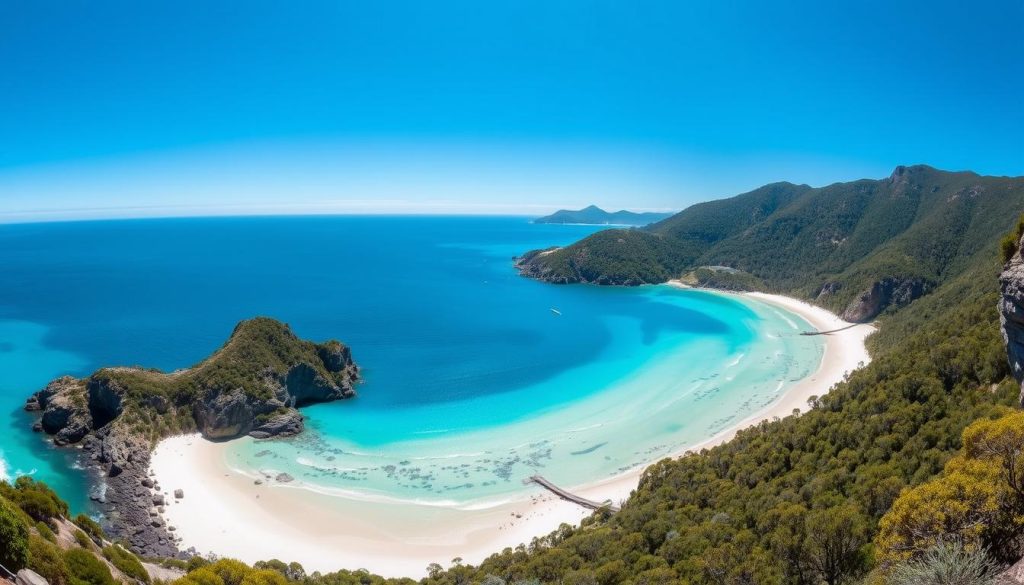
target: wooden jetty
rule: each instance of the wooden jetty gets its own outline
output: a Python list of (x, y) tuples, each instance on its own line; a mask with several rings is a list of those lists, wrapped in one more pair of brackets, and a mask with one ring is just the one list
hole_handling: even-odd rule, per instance
[(826, 335), (850, 329), (859, 325), (862, 325), (862, 323), (853, 323), (846, 326), (839, 328), (831, 330), (825, 331), (805, 331), (800, 333), (800, 335), (807, 336), (822, 335)]
[(603, 502), (596, 502), (571, 493), (559, 487), (540, 475), (533, 475), (526, 480), (527, 483), (531, 482), (539, 485), (561, 498), (584, 507), (592, 510), (607, 509), (614, 513), (620, 510), (618, 506), (613, 505), (611, 501), (607, 500)]

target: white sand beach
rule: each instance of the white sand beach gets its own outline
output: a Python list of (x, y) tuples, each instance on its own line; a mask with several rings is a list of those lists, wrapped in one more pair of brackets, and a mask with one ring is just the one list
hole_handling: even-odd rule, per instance
[[(423, 577), (430, 562), (447, 566), (456, 557), (475, 564), (493, 553), (549, 533), (563, 523), (578, 523), (590, 511), (555, 497), (535, 486), (524, 488), (523, 499), (483, 509), (463, 509), (400, 503), (358, 501), (315, 492), (293, 482), (279, 482), (269, 477), (256, 478), (229, 467), (225, 459), (227, 444), (207, 442), (196, 434), (162, 440), (152, 455), (151, 469), (170, 500), (163, 517), (181, 539), (180, 547), (237, 558), (249, 562), (271, 558), (302, 563), (308, 571), (364, 568), (385, 576)], [(864, 341), (874, 328), (866, 323), (824, 335), (825, 349), (818, 371), (790, 387), (779, 400), (733, 427), (683, 451), (691, 451), (724, 442), (741, 429), (765, 420), (792, 415), (794, 409), (806, 410), (809, 397), (823, 395), (846, 374), (870, 360)], [(747, 296), (800, 315), (818, 331), (831, 331), (852, 325), (826, 310), (792, 298), (750, 292)], [(638, 468), (615, 477), (582, 486), (570, 486), (573, 492), (596, 501), (623, 501), (636, 486), (643, 470)], [(177, 488), (185, 493), (179, 501), (172, 496)]]

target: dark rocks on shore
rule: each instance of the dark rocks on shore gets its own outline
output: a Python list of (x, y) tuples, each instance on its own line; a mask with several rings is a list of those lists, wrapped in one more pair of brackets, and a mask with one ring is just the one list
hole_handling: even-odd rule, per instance
[(172, 538), (165, 529), (161, 519), (151, 517), (150, 512), (154, 506), (163, 502), (162, 494), (154, 494), (141, 483), (148, 475), (150, 455), (148, 442), (114, 425), (109, 425), (85, 437), (82, 443), (82, 457), (95, 463), (93, 473), (97, 476), (93, 479), (104, 486), (101, 497), (95, 500), (103, 513), (105, 526), (109, 533), (124, 539), (135, 552), (144, 556), (165, 557), (174, 557), (178, 552)]

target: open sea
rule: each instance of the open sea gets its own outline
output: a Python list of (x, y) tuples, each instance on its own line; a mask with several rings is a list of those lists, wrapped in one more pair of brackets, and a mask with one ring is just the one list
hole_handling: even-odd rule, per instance
[(567, 487), (611, 476), (697, 443), (767, 406), (791, 384), (816, 370), (823, 351), (820, 338), (797, 334), (811, 327), (795, 315), (759, 302), (720, 294), (658, 286), (623, 288), (547, 285), (517, 276), (511, 258), (529, 249), (569, 243), (602, 228), (591, 226), (533, 224), (521, 217), (268, 217), (136, 220), (4, 225), (0, 234), (0, 476), (31, 474), (52, 484), (78, 510), (88, 510), (84, 475), (71, 466), (73, 451), (55, 449), (31, 429), (32, 417), (21, 410), (26, 397), (60, 374), (83, 375), (106, 365), (139, 365), (171, 370), (196, 364), (222, 344), (238, 320), (264, 314), (288, 322), (299, 336), (314, 340), (337, 338), (350, 345), (364, 377), (355, 399), (305, 408), (308, 432), (293, 439), (231, 442), (230, 466), (247, 473), (286, 472), (311, 489), (358, 498), (413, 501), (431, 505), (470, 507), (514, 497), (523, 491), (523, 479), (537, 472)]

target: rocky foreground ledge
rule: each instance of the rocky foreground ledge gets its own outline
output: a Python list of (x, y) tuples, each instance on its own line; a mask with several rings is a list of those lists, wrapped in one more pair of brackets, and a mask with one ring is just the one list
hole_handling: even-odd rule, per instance
[(172, 528), (165, 525), (160, 515), (172, 496), (148, 476), (150, 451), (160, 439), (172, 435), (199, 431), (208, 440), (228, 440), (246, 435), (260, 439), (295, 435), (303, 431), (303, 418), (297, 408), (307, 404), (352, 398), (359, 373), (348, 347), (336, 340), (318, 344), (297, 338), (286, 324), (263, 317), (240, 322), (224, 346), (193, 368), (167, 373), (145, 368), (102, 368), (86, 378), (61, 377), (28, 398), (24, 409), (42, 414), (32, 427), (51, 436), (55, 446), (80, 446), (82, 462), (95, 477), (90, 496), (104, 513), (108, 532), (128, 542), (136, 553), (145, 556), (174, 556), (178, 552)]

